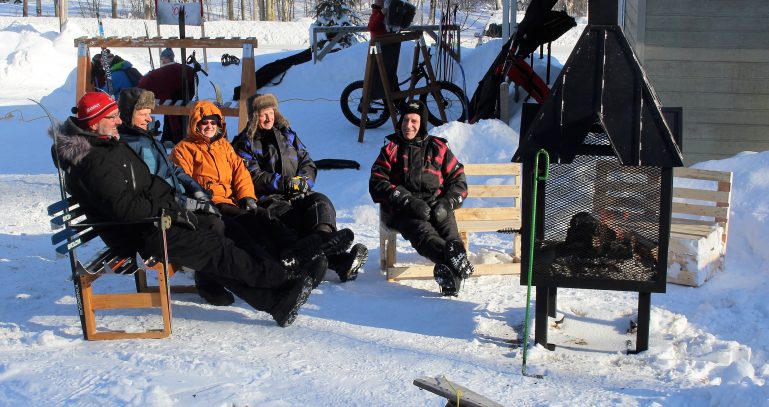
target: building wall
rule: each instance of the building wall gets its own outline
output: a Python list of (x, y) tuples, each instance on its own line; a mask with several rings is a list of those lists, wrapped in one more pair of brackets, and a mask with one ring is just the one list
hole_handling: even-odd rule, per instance
[(769, 151), (769, 0), (625, 0), (625, 32), (635, 47), (644, 68), (663, 105), (683, 107), (684, 125), (683, 149), (687, 165), (704, 160), (726, 158), (742, 151)]

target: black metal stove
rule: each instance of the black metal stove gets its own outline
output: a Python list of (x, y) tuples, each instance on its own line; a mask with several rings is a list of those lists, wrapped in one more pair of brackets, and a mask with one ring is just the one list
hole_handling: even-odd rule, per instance
[(666, 288), (666, 270), (672, 196), (672, 168), (683, 165), (682, 154), (676, 141), (681, 139), (681, 108), (662, 108), (617, 21), (617, 0), (591, 0), (588, 5), (589, 23), (553, 86), (551, 93), (542, 105), (524, 105), (521, 125), (521, 143), (512, 160), (522, 163), (523, 196), (522, 243), (523, 250), (521, 282), (527, 285), (530, 240), (534, 162), (536, 152), (543, 148), (550, 156), (548, 179), (538, 183), (532, 282), (536, 286), (535, 341), (553, 350), (555, 346), (547, 343), (547, 315), (555, 316), (557, 287), (631, 291), (639, 292), (636, 353), (648, 349), (651, 292), (664, 293)]

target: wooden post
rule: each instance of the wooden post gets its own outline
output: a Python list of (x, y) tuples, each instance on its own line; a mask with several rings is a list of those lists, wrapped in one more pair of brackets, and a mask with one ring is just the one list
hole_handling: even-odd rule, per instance
[(254, 52), (252, 44), (243, 44), (243, 52), (241, 60), (242, 73), (241, 74), (241, 87), (239, 105), (239, 121), (238, 130), (239, 132), (245, 129), (249, 119), (248, 110), (248, 99), (256, 93), (255, 73)]
[(363, 143), (365, 130), (367, 123), (367, 116), (369, 108), (369, 103), (370, 95), (369, 88), (371, 73), (374, 63), (377, 63), (374, 56), (377, 52), (378, 48), (374, 40), (371, 40), (369, 44), (369, 51), (367, 57), (366, 65), (364, 73), (364, 80), (361, 107), (361, 117), (359, 127), (358, 143)]
[(88, 46), (84, 43), (80, 43), (78, 46), (78, 51), (76, 84), (75, 105), (79, 100), (88, 90), (92, 89), (93, 85), (90, 81), (91, 65), (89, 50)]

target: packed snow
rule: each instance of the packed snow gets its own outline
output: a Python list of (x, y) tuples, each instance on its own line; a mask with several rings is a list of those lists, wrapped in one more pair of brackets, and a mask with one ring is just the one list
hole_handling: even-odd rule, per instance
[[(58, 181), (51, 160), (47, 116), (26, 98), (39, 99), (61, 120), (75, 103), (76, 36), (96, 36), (96, 20), (74, 18), (61, 34), (54, 18), (0, 17), (0, 198), (0, 405), (273, 406), (443, 406), (446, 401), (411, 384), (419, 376), (443, 376), (504, 405), (592, 406), (596, 405), (685, 406), (769, 406), (765, 383), (769, 375), (769, 308), (769, 253), (765, 239), (769, 231), (769, 152), (744, 152), (728, 159), (701, 163), (695, 167), (734, 171), (729, 243), (724, 270), (698, 289), (668, 284), (667, 293), (652, 295), (650, 349), (632, 356), (625, 351), (634, 347), (635, 335), (625, 333), (631, 319), (636, 319), (637, 293), (559, 289), (558, 312), (565, 322), (549, 329), (550, 341), (559, 345), (554, 352), (538, 346), (528, 348), (528, 371), (543, 378), (522, 376), (522, 340), (527, 291), (517, 276), (491, 276), (468, 279), (458, 298), (442, 298), (434, 281), (387, 282), (379, 270), (378, 212), (367, 191), (369, 168), (390, 128), (366, 130), (364, 143), (356, 143), (358, 129), (345, 120), (339, 108), (339, 94), (347, 84), (364, 76), (365, 43), (328, 55), (322, 62), (294, 66), (279, 85), (262, 89), (277, 94), (281, 110), (316, 158), (340, 158), (358, 160), (362, 169), (320, 171), (316, 189), (328, 194), (336, 205), (341, 226), (351, 228), (371, 252), (364, 271), (356, 281), (342, 284), (331, 271), (289, 328), (279, 328), (267, 313), (256, 312), (241, 300), (229, 307), (211, 307), (195, 294), (173, 294), (173, 336), (164, 340), (83, 341), (67, 259), (54, 256), (46, 207), (59, 199)], [(465, 162), (508, 162), (518, 144), (518, 115), (509, 124), (489, 119), (473, 125), (452, 122), (431, 131), (448, 139), (459, 159)], [(307, 48), (309, 19), (291, 23), (210, 23), (208, 36), (257, 36), (256, 67)], [(502, 44), (494, 39), (477, 48), (462, 49), (464, 79), (457, 68), (453, 80), (471, 93)], [(201, 98), (213, 98), (212, 80), (228, 95), (239, 82), (241, 68), (218, 63), (224, 51), (239, 56), (240, 50), (208, 50), (210, 77), (200, 79)], [(486, 234), (471, 237), (472, 256), (492, 257), (510, 251), (512, 240), (502, 235)], [(103, 326), (142, 329), (158, 321), (138, 312), (105, 315)], [(106, 35), (144, 36), (141, 20), (107, 20)], [(143, 72), (150, 68), (147, 49), (114, 49)], [(401, 238), (398, 258), (406, 262), (425, 262)], [(407, 75), (412, 46), (403, 46), (398, 77)], [(104, 277), (110, 287), (131, 285), (133, 280), (123, 277)], [(577, 28), (564, 37), (573, 41), (580, 34)], [(174, 282), (189, 282), (189, 276), (178, 275)]]

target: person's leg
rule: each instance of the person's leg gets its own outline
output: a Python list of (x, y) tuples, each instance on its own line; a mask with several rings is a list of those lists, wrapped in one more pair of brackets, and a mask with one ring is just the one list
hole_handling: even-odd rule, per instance
[[(223, 285), (212, 278), (204, 270), (194, 271), (194, 276), (195, 286), (199, 295), (209, 304), (217, 306), (229, 306), (234, 302), (234, 298), (233, 294), (226, 290)], [(210, 214), (196, 214), (198, 221), (198, 228), (201, 230), (208, 230), (222, 237), (225, 232), (225, 224), (220, 217)]]
[(436, 263), (441, 263), (445, 261), (443, 251), (444, 253), (445, 240), (441, 238), (438, 232), (429, 221), (404, 217), (396, 217), (394, 220), (396, 230), (398, 230), (405, 239), (409, 240), (411, 244), (417, 251), (421, 255)]
[(456, 221), (453, 211), (449, 211), (448, 215), (445, 220), (435, 225), (436, 229), (445, 240), (446, 244), (444, 251), (446, 262), (450, 267), (464, 279), (470, 276), (475, 271), (472, 265), (468, 260), (465, 248), (460, 238)]

